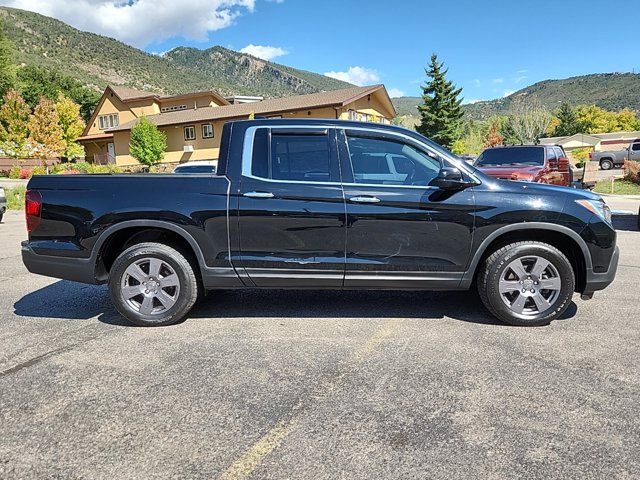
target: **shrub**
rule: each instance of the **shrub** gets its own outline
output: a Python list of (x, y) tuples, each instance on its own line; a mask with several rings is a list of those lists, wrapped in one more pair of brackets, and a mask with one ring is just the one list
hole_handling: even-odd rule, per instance
[(640, 184), (640, 162), (634, 161), (630, 161), (626, 160), (624, 165), (625, 179), (634, 183)]
[(62, 174), (78, 174), (83, 173), (76, 169), (70, 169), (72, 168), (65, 170), (59, 173)]
[(11, 168), (9, 174), (9, 178), (14, 179), (19, 179), (20, 177), (21, 167), (17, 166), (15, 166)]
[(33, 174), (33, 173), (32, 169), (25, 168), (21, 168), (19, 174), (19, 179), (30, 179)]
[(87, 162), (78, 162), (74, 164), (68, 165), (67, 170), (70, 166), (70, 168), (82, 173), (92, 173), (91, 170), (94, 166)]
[(11, 209), (19, 210), (24, 208), (24, 199), (26, 188), (25, 186), (15, 186), (17, 187), (7, 189), (5, 190), (8, 208)]
[(47, 173), (47, 171), (45, 167), (41, 166), (36, 166), (38, 167), (34, 167), (31, 171), (31, 175), (46, 175)]

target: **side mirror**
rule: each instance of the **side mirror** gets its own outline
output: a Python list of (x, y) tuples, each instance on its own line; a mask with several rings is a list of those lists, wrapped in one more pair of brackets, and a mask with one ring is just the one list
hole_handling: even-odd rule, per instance
[(466, 182), (459, 168), (449, 167), (443, 167), (436, 178), (431, 183), (431, 185), (436, 186), (443, 190), (461, 190), (472, 185), (472, 183)]

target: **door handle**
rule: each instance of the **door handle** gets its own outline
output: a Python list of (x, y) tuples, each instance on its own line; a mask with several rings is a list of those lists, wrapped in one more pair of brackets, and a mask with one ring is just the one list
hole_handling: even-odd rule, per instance
[(357, 197), (352, 197), (349, 199), (351, 202), (358, 203), (380, 203), (381, 200), (379, 198), (371, 196), (355, 196)]
[(247, 192), (243, 194), (244, 197), (260, 199), (274, 198), (274, 194), (269, 192), (260, 192), (255, 191), (251, 192)]

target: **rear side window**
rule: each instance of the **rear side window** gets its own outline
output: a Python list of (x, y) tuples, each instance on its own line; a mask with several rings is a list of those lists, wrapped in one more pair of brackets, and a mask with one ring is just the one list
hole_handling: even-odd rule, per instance
[(558, 147), (554, 147), (554, 150), (558, 159), (561, 158), (565, 157), (565, 155), (562, 150), (562, 149)]
[(557, 156), (554, 150), (555, 149), (547, 149), (547, 159), (550, 161), (555, 161), (557, 160)]
[(269, 129), (258, 129), (255, 134), (251, 173), (254, 176), (267, 179), (287, 181), (314, 182), (327, 182), (332, 181), (332, 162), (331, 147), (328, 135), (280, 134), (269, 134)]
[(635, 151), (640, 151), (640, 143), (634, 143), (632, 146), (632, 150)]

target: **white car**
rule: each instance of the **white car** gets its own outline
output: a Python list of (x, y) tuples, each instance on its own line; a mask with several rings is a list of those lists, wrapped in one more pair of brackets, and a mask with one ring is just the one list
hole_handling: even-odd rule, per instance
[(180, 174), (202, 174), (215, 173), (217, 168), (217, 161), (194, 161), (178, 165), (174, 170), (173, 173)]
[(7, 209), (7, 203), (5, 194), (4, 190), (1, 186), (0, 189), (0, 223), (2, 220), (3, 216)]

